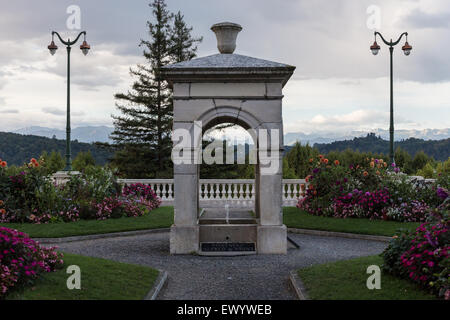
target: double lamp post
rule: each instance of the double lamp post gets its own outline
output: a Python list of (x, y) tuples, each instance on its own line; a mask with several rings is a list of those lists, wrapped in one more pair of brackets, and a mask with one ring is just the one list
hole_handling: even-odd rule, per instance
[(372, 50), (373, 55), (377, 55), (381, 47), (376, 42), (378, 35), (386, 45), (389, 46), (390, 56), (390, 126), (389, 130), (390, 134), (390, 147), (389, 154), (390, 162), (391, 166), (395, 165), (394, 152), (394, 129), (393, 106), (393, 54), (394, 46), (398, 44), (404, 35), (406, 37), (406, 41), (402, 48), (403, 52), (408, 57), (413, 47), (409, 45), (407, 40), (408, 34), (407, 32), (402, 33), (397, 40), (398, 41), (393, 42), (392, 39), (390, 41), (386, 41), (383, 36), (379, 32), (375, 31), (374, 34), (375, 39), (374, 43), (370, 47), (371, 52)]
[[(53, 56), (58, 48), (54, 42), (54, 34), (58, 37), (61, 43), (65, 45), (67, 50), (67, 113), (66, 136), (66, 165), (64, 171), (72, 171), (71, 160), (71, 155), (70, 136), (71, 132), (70, 119), (70, 56), (71, 48), (79, 39), (83, 34), (84, 40), (80, 47), (84, 55), (87, 55), (90, 49), (90, 45), (86, 41), (86, 31), (80, 32), (73, 42), (69, 39), (66, 41), (62, 39), (58, 32), (53, 31), (51, 44), (47, 47)], [(376, 31), (374, 32), (375, 42), (369, 47), (373, 54), (373, 55), (377, 55), (381, 47), (376, 42), (378, 35), (386, 45), (389, 46), (390, 56), (390, 126), (389, 130), (390, 136), (390, 145), (389, 156), (391, 165), (395, 163), (394, 156), (394, 129), (393, 106), (393, 53), (394, 47), (399, 43), (403, 36), (406, 36), (406, 41), (402, 48), (405, 55), (408, 56), (412, 49), (407, 40), (408, 33), (406, 32), (402, 33), (396, 41), (386, 41), (382, 34)]]
[(71, 154), (71, 139), (70, 110), (70, 58), (71, 46), (77, 43), (77, 42), (82, 35), (84, 36), (84, 40), (80, 47), (84, 55), (87, 55), (90, 49), (90, 45), (86, 41), (86, 31), (80, 32), (76, 38), (72, 42), (69, 38), (67, 41), (63, 40), (57, 32), (53, 31), (52, 34), (52, 40), (48, 48), (52, 56), (55, 54), (58, 48), (54, 42), (54, 34), (58, 37), (61, 43), (66, 46), (67, 52), (67, 113), (66, 136), (66, 163), (64, 171), (72, 171)]

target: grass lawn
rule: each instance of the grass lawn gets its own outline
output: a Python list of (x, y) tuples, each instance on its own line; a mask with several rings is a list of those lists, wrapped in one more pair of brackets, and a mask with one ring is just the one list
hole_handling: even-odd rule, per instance
[(102, 221), (92, 220), (82, 220), (75, 222), (66, 223), (34, 224), (24, 223), (26, 224), (16, 223), (1, 223), (0, 225), (6, 227), (16, 229), (26, 233), (33, 238), (39, 237), (46, 238), (53, 238), (73, 236), (128, 231), (136, 230), (162, 228), (169, 228), (173, 223), (173, 207), (160, 207), (150, 212), (150, 214), (145, 216), (133, 218), (134, 217), (127, 217), (116, 219), (110, 219)]
[(381, 266), (382, 262), (382, 258), (378, 256), (371, 256), (360, 258), (314, 266), (298, 270), (298, 274), (302, 281), (309, 298), (315, 300), (422, 300), (437, 299), (436, 297), (420, 289), (414, 284), (404, 279), (400, 279), (384, 273), (381, 274), (381, 289), (377, 289), (369, 290), (366, 285), (367, 278), (371, 275), (366, 273), (367, 267), (371, 265), (376, 265)]
[[(35, 225), (36, 224), (2, 223), (1, 225), (10, 228), (17, 229), (26, 233), (32, 237), (53, 238), (82, 235), (107, 233), (158, 228), (169, 228), (173, 223), (173, 207), (168, 206), (155, 209), (146, 216), (135, 218), (129, 218), (111, 219), (102, 221), (92, 220), (84, 220), (68, 223), (59, 223)], [(319, 230), (342, 232), (376, 235), (391, 236), (400, 228), (413, 230), (419, 226), (419, 223), (405, 223), (390, 221), (359, 219), (343, 219), (327, 217), (314, 216), (306, 213), (295, 207), (283, 207), (284, 222), (288, 227)]]
[[(6, 298), (10, 300), (107, 300), (142, 300), (151, 289), (159, 273), (158, 271), (149, 267), (128, 264), (102, 259), (70, 254), (65, 253), (64, 256), (64, 268), (55, 272), (47, 273), (37, 280), (33, 286), (25, 289), (21, 292), (14, 292)], [(81, 290), (75, 289), (69, 290), (66, 285), (67, 278), (71, 275), (66, 273), (66, 270), (69, 265), (79, 265), (81, 272)]]
[(363, 234), (374, 235), (391, 236), (395, 234), (396, 230), (401, 229), (415, 230), (421, 223), (388, 221), (363, 219), (354, 219), (350, 218), (346, 219), (327, 217), (311, 215), (295, 207), (283, 207), (284, 217), (284, 222), (287, 227), (330, 231)]

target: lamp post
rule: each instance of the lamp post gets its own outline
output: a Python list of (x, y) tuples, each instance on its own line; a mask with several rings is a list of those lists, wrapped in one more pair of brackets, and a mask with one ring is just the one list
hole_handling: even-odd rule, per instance
[(64, 171), (72, 171), (71, 156), (71, 140), (70, 111), (70, 58), (71, 46), (75, 44), (79, 39), (82, 34), (84, 36), (84, 40), (80, 47), (84, 55), (87, 55), (90, 49), (90, 45), (86, 41), (86, 31), (80, 32), (73, 42), (69, 39), (65, 42), (58, 33), (52, 30), (52, 40), (48, 48), (52, 56), (55, 54), (58, 48), (54, 42), (54, 35), (57, 35), (62, 44), (66, 45), (67, 53), (67, 113), (66, 136), (66, 163)]
[(370, 47), (371, 52), (372, 50), (373, 55), (377, 55), (381, 47), (376, 42), (378, 35), (386, 45), (389, 46), (390, 56), (390, 126), (389, 130), (390, 134), (390, 147), (389, 154), (391, 165), (395, 164), (394, 155), (394, 129), (393, 106), (393, 54), (394, 46), (398, 44), (403, 36), (407, 37), (406, 38), (406, 42), (402, 47), (403, 52), (408, 57), (413, 47), (409, 45), (407, 40), (408, 34), (407, 32), (402, 33), (399, 37), (397, 41), (393, 42), (392, 39), (388, 42), (384, 38), (379, 32), (375, 31), (374, 34), (375, 39), (374, 43)]

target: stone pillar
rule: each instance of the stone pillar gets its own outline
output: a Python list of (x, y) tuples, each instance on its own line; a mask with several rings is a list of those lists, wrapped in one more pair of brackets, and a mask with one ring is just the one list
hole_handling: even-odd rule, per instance
[(174, 147), (172, 153), (172, 157), (174, 161), (174, 209), (174, 223), (171, 228), (170, 237), (170, 250), (171, 254), (190, 254), (199, 250), (198, 201), (198, 184), (199, 180), (198, 169), (198, 158), (200, 150), (196, 145), (196, 136), (194, 123), (190, 122), (176, 122), (174, 124), (174, 136), (173, 134)]
[(170, 239), (170, 250), (171, 254), (187, 254), (198, 251), (199, 247), (199, 227), (197, 223), (198, 215), (198, 184), (198, 166), (194, 164), (190, 165), (174, 165), (174, 190), (175, 200), (174, 223), (171, 228)]
[[(269, 133), (270, 138), (268, 142), (260, 141), (258, 152), (258, 162), (260, 174), (259, 179), (259, 209), (260, 213), (259, 220), (257, 241), (258, 253), (273, 254), (287, 254), (287, 228), (283, 223), (282, 200), (282, 160), (283, 150), (282, 123), (279, 124), (265, 125), (269, 128), (278, 129), (277, 137)], [(266, 137), (259, 135), (259, 139), (266, 139)]]

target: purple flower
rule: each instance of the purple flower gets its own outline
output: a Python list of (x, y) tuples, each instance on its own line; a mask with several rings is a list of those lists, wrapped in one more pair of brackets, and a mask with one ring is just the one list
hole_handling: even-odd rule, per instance
[(430, 245), (434, 247), (438, 246), (437, 245), (437, 242), (436, 242), (432, 240), (430, 232), (427, 231), (425, 234), (425, 237)]
[(448, 195), (448, 194), (445, 189), (444, 189), (440, 187), (439, 187), (436, 192), (438, 197), (439, 197), (444, 200), (447, 199)]

